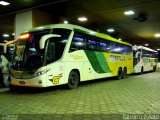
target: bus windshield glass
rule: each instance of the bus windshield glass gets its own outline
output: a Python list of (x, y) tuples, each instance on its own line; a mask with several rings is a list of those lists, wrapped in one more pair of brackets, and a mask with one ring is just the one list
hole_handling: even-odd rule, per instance
[[(52, 38), (56, 40), (51, 40), (52, 41), (54, 41), (54, 45), (55, 45), (53, 49), (52, 54), (54, 52), (55, 54), (50, 55), (52, 59), (52, 63), (53, 61), (53, 57), (56, 56), (60, 56), (59, 59), (62, 55), (62, 52), (61, 55), (59, 55), (58, 48), (56, 48), (57, 44), (61, 49), (62, 50), (64, 50), (64, 48), (70, 34), (70, 30), (64, 29), (56, 28), (51, 30), (46, 30), (35, 32), (31, 32), (29, 33), (25, 36), (25, 33), (24, 36), (23, 35), (22, 40), (21, 39), (17, 41), (16, 47), (13, 58), (14, 58), (13, 61), (12, 66), (14, 69), (21, 70), (29, 70), (36, 69), (44, 65), (44, 63), (47, 58), (44, 58), (48, 56), (44, 54), (46, 54), (50, 52), (49, 49), (52, 49), (51, 43), (48, 43), (48, 46), (47, 43), (49, 41), (50, 41), (50, 39), (47, 41), (45, 43), (45, 47), (44, 49), (40, 49), (39, 43), (42, 36), (46, 35), (47, 34), (57, 34), (61, 36), (61, 37), (56, 38)], [(27, 37), (26, 39), (23, 39), (24, 37)], [(54, 60), (56, 60), (55, 57)], [(49, 48), (46, 48), (47, 47)]]

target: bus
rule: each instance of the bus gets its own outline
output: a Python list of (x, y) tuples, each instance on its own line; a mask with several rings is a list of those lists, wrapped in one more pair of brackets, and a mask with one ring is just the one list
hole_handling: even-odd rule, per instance
[(69, 24), (52, 24), (33, 28), (26, 32), (20, 35), (15, 49), (11, 66), (11, 82), (12, 86), (41, 87), (46, 87), (59, 85), (66, 84), (70, 89), (77, 87), (80, 82), (90, 80), (109, 77), (116, 76), (118, 79), (125, 78), (127, 74), (131, 74), (133, 71), (133, 56), (132, 45), (128, 43), (118, 40), (108, 35), (96, 32), (80, 26)]
[(147, 47), (141, 46), (135, 46), (137, 45), (133, 46), (133, 50), (134, 62), (134, 71), (132, 72), (137, 73), (143, 74), (144, 72), (151, 71), (155, 72), (157, 67), (158, 61), (158, 52), (154, 50)]
[(9, 86), (10, 77), (9, 76), (9, 63), (11, 62), (12, 56), (14, 49), (14, 42), (16, 41), (12, 40), (10, 41), (9, 41), (5, 43), (0, 43), (0, 79), (1, 83), (0, 81), (0, 86)]

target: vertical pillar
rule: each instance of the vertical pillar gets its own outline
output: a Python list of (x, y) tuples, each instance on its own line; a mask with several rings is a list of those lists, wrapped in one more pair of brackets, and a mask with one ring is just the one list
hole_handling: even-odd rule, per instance
[(16, 12), (15, 19), (15, 28), (14, 26), (15, 30), (15, 40), (18, 39), (19, 34), (21, 34), (23, 32), (28, 30), (32, 28), (32, 10), (27, 10), (29, 11), (25, 11), (17, 13)]
[(17, 37), (22, 33), (26, 31), (27, 31), (33, 27), (41, 26), (42, 25), (51, 24), (53, 20), (52, 19), (51, 15), (42, 11), (34, 9), (25, 11), (17, 13), (16, 12), (15, 19), (15, 25), (14, 29), (15, 33), (15, 40), (19, 38)]

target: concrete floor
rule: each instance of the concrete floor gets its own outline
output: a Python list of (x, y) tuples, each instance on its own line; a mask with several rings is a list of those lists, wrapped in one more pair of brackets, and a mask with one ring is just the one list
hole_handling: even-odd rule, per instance
[[(129, 75), (126, 79), (118, 80), (114, 78), (108, 78), (94, 81), (86, 82), (82, 83), (77, 89), (67, 90), (64, 86), (56, 87), (40, 90), (40, 93), (37, 89), (33, 91), (31, 90), (25, 90), (21, 92), (13, 92), (6, 88), (0, 89), (0, 119), (7, 120), (11, 120), (3, 118), (13, 118), (16, 120), (32, 120), (34, 117), (34, 120), (55, 120), (59, 119), (66, 120), (91, 120), (89, 119), (97, 120), (101, 120), (106, 119), (110, 120), (128, 119), (142, 117), (154, 117), (155, 120), (160, 119), (160, 71), (156, 72), (146, 73), (142, 75)], [(142, 116), (142, 114), (148, 115), (150, 116)]]

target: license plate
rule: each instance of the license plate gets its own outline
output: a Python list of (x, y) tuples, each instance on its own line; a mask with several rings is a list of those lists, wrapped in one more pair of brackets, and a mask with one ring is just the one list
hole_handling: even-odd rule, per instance
[(20, 84), (25, 84), (25, 82), (23, 81), (19, 81)]

